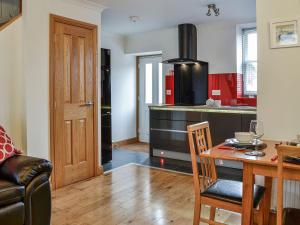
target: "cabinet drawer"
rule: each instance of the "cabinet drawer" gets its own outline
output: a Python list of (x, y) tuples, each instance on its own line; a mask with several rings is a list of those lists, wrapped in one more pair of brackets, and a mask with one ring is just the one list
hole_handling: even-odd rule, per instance
[(187, 123), (186, 121), (182, 121), (166, 120), (160, 120), (152, 119), (150, 123), (150, 129), (164, 129), (177, 130), (186, 131), (187, 129)]
[(198, 122), (202, 121), (201, 118), (201, 112), (191, 112), (177, 111), (151, 110), (150, 111), (150, 119), (163, 120), (170, 120), (183, 121), (187, 121)]
[(151, 119), (158, 120), (172, 120), (172, 111), (166, 111), (154, 110), (150, 110), (150, 121)]
[(187, 134), (183, 132), (179, 132), (167, 130), (151, 130), (150, 133), (150, 138), (151, 148), (172, 151), (174, 152), (189, 153), (189, 150), (187, 138)]

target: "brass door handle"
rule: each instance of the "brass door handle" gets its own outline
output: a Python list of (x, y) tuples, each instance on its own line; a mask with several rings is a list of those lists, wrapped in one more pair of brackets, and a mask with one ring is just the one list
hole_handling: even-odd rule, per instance
[(81, 105), (81, 106), (90, 107), (88, 106), (93, 106), (95, 104), (91, 101), (90, 101), (86, 102), (86, 103)]

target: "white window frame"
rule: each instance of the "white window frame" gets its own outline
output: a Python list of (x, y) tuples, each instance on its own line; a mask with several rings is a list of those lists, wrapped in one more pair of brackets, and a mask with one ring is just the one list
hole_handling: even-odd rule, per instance
[[(247, 60), (246, 57), (248, 49), (246, 45), (245, 44), (245, 40), (246, 34), (252, 33), (255, 32), (257, 33), (257, 29), (256, 26), (252, 26), (254, 27), (248, 27), (242, 28), (241, 32), (242, 38), (242, 68), (243, 80), (245, 81), (247, 76), (246, 69), (248, 64), (255, 63), (257, 63), (257, 59), (256, 61), (251, 60)], [(247, 91), (246, 82), (243, 82), (243, 95), (246, 96), (255, 96), (257, 95), (257, 91), (253, 92), (254, 91)]]

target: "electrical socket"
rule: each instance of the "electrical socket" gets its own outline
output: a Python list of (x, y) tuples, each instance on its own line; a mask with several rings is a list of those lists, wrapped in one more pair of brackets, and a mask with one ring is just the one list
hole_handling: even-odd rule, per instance
[(215, 96), (220, 96), (221, 94), (221, 90), (212, 90), (212, 95)]

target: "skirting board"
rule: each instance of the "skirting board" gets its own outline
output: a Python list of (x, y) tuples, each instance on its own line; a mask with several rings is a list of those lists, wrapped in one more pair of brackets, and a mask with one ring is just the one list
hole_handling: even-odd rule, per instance
[(104, 170), (102, 165), (98, 165), (97, 168), (96, 172), (96, 176), (100, 176), (104, 174)]
[(113, 143), (113, 148), (116, 148), (126, 145), (137, 143), (138, 141), (137, 137), (129, 139), (116, 142)]

